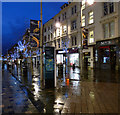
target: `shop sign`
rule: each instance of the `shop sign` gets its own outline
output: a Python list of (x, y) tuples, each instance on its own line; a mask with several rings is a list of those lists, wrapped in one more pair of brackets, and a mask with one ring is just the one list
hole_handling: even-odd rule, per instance
[(70, 49), (69, 52), (70, 53), (78, 53), (78, 48), (74, 49)]
[(111, 45), (115, 44), (115, 41), (104, 41), (100, 42), (101, 47), (102, 46), (107, 45)]

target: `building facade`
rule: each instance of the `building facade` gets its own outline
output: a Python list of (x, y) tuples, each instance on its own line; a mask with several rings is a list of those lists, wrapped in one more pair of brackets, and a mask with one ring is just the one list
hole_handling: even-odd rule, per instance
[[(93, 4), (89, 4), (84, 1), (86, 0), (82, 0), (82, 3), (77, 2), (67, 3), (62, 6), (60, 12), (50, 20), (46, 23), (44, 25), (44, 34), (43, 32), (44, 44), (46, 46), (52, 46), (56, 47), (56, 53), (57, 63), (68, 63), (66, 64), (71, 65), (75, 64), (76, 66), (80, 66), (80, 57), (81, 37), (81, 27), (87, 30), (87, 47), (82, 49), (83, 55), (84, 67), (98, 68), (105, 69), (119, 69), (120, 67), (120, 30), (119, 32), (120, 26), (120, 2), (94, 2)], [(59, 22), (60, 26), (58, 29), (55, 25)]]

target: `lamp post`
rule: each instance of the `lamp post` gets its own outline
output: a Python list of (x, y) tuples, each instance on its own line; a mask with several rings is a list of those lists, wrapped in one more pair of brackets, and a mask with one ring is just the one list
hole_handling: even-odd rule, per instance
[(40, 6), (41, 6), (40, 19), (41, 23), (40, 32), (40, 74), (41, 82), (43, 83), (44, 78), (43, 77), (43, 42), (42, 29), (43, 29), (42, 25), (43, 27), (42, 22), (42, 0), (41, 1)]

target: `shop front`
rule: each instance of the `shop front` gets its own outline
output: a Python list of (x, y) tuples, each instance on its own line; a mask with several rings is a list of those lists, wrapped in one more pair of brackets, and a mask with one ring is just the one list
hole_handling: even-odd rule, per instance
[(118, 38), (119, 39), (114, 39), (110, 40), (102, 41), (96, 43), (95, 56), (95, 64), (96, 68), (105, 69), (115, 70), (116, 69), (118, 70), (120, 67), (120, 39)]
[(65, 51), (61, 50), (57, 51), (56, 54), (57, 63), (58, 65), (61, 64), (66, 64), (68, 66), (73, 66), (73, 64), (76, 64), (74, 65), (79, 67), (79, 57), (78, 48), (71, 48), (67, 50), (67, 54)]

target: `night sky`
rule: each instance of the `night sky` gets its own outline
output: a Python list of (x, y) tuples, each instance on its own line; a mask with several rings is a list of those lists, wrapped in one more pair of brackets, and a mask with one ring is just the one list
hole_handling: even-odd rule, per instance
[[(20, 40), (21, 40), (26, 30), (26, 29), (30, 27), (30, 19), (36, 20), (40, 20), (40, 3), (38, 2), (4, 2), (2, 6), (2, 51), (3, 55), (6, 54), (7, 50), (9, 49)], [(54, 16), (60, 11), (60, 7), (65, 3), (62, 2), (44, 2), (43, 5), (43, 24), (53, 17)]]

